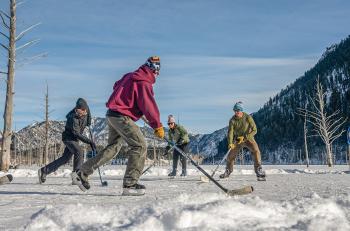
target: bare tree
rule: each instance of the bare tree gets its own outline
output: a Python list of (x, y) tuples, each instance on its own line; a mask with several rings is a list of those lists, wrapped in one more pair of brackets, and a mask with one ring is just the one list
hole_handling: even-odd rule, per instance
[(328, 116), (325, 107), (325, 100), (326, 95), (320, 82), (319, 78), (317, 78), (316, 83), (316, 92), (315, 99), (309, 96), (310, 100), (311, 106), (314, 110), (309, 110), (305, 108), (298, 108), (298, 113), (303, 116), (306, 116), (308, 122), (309, 122), (314, 126), (314, 130), (318, 136), (322, 139), (326, 147), (327, 163), (329, 167), (333, 166), (333, 156), (331, 147), (333, 142), (343, 134), (346, 130), (341, 129), (342, 125), (347, 121), (340, 116), (340, 110), (337, 110)]
[(4, 12), (0, 11), (0, 15), (2, 20), (3, 27), (9, 30), (9, 36), (1, 32), (1, 35), (6, 38), (9, 42), (8, 46), (4, 44), (0, 44), (8, 53), (8, 68), (7, 72), (1, 72), (7, 75), (7, 86), (4, 116), (3, 141), (2, 145), (1, 162), (1, 170), (6, 171), (9, 169), (10, 163), (10, 147), (11, 143), (12, 123), (13, 100), (14, 88), (15, 66), (16, 48), (16, 0), (10, 0), (10, 16)]
[[(17, 44), (25, 35), (27, 33), (38, 25), (40, 24), (33, 25), (24, 30), (17, 35), (16, 32), (16, 12), (17, 6), (21, 5), (23, 2), (16, 3), (16, 0), (9, 0), (10, 15), (0, 9), (0, 23), (5, 30), (5, 32), (0, 31), (0, 35), (8, 42), (8, 45), (0, 42), (0, 47), (6, 51), (8, 55), (6, 56), (8, 57), (7, 72), (0, 70), (0, 74), (3, 74), (7, 76), (6, 83), (7, 84), (6, 97), (4, 113), (4, 120), (3, 137), (2, 148), (0, 158), (1, 163), (0, 168), (1, 170), (6, 171), (9, 169), (10, 163), (10, 151), (12, 132), (13, 108), (14, 87), (15, 71), (15, 64), (19, 62), (16, 59), (16, 52), (24, 49), (38, 42), (38, 40), (33, 40), (26, 43), (17, 47), (16, 46)], [(39, 57), (45, 56), (45, 54), (36, 56), (31, 59), (26, 59), (25, 61), (37, 59)]]
[(348, 142), (347, 155), (346, 157), (349, 167), (350, 170), (350, 127), (348, 127), (347, 134), (347, 144)]
[(45, 98), (45, 148), (43, 162), (44, 165), (48, 164), (49, 162), (48, 154), (49, 150), (49, 96), (48, 83), (47, 86)]
[(307, 109), (307, 104), (305, 104), (304, 122), (304, 145), (305, 155), (307, 167), (309, 167), (309, 156), (308, 152), (307, 135), (308, 131), (307, 124), (307, 114), (306, 107)]

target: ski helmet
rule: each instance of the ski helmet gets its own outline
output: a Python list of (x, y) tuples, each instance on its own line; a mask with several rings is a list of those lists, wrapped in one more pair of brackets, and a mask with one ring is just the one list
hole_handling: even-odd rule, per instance
[(148, 58), (145, 64), (147, 66), (156, 74), (159, 74), (160, 70), (160, 60), (159, 56), (152, 56)]

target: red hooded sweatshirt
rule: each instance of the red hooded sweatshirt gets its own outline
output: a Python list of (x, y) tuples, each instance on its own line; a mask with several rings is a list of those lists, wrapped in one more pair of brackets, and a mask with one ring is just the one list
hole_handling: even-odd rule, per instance
[(161, 127), (159, 110), (154, 98), (153, 85), (155, 82), (155, 77), (153, 73), (147, 66), (144, 65), (134, 72), (129, 73), (125, 75), (119, 80), (115, 83), (113, 88), (113, 92), (108, 101), (106, 105), (110, 110), (130, 117), (132, 120), (137, 121), (141, 116), (145, 115), (146, 119), (149, 121), (149, 125), (154, 129)]

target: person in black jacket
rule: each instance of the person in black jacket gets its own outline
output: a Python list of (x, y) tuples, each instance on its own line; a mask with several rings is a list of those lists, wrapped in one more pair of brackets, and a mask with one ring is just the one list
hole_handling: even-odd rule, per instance
[(86, 127), (91, 125), (91, 116), (89, 108), (87, 103), (83, 98), (79, 98), (76, 103), (75, 108), (68, 113), (66, 117), (67, 119), (64, 132), (62, 134), (62, 140), (66, 147), (62, 156), (54, 161), (43, 167), (38, 170), (39, 184), (46, 182), (46, 175), (47, 175), (55, 171), (61, 166), (65, 164), (74, 156), (73, 163), (73, 171), (79, 170), (84, 160), (84, 154), (82, 150), (79, 145), (79, 140), (91, 146), (92, 150), (96, 150), (96, 147), (93, 141), (83, 135), (83, 132)]

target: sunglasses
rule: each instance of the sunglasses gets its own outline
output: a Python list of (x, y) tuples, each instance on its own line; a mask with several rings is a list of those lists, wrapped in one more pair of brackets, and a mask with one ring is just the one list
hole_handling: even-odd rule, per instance
[(173, 123), (166, 123), (169, 125), (175, 124)]

